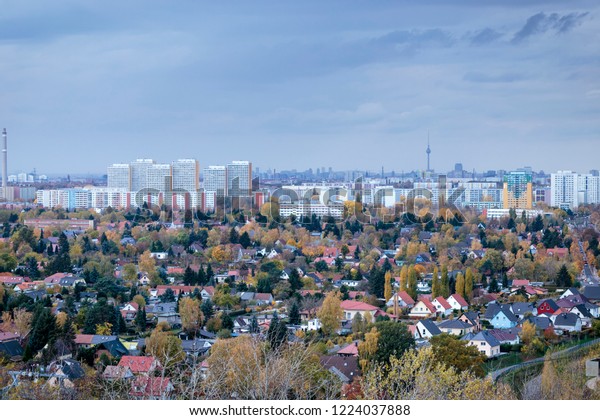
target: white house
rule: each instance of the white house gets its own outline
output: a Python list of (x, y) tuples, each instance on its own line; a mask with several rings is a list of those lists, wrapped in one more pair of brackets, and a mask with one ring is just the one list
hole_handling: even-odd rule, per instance
[(481, 331), (475, 334), (471, 333), (462, 338), (462, 340), (468, 341), (469, 345), (475, 346), (480, 353), (485, 355), (488, 357), (497, 357), (500, 353), (500, 342), (492, 335), (486, 331)]

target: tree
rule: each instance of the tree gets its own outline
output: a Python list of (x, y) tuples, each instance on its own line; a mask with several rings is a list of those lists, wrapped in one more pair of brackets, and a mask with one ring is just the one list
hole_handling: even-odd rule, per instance
[(441, 296), (442, 289), (441, 284), (439, 277), (438, 268), (434, 267), (432, 278), (432, 297), (434, 298), (436, 297)]
[(343, 311), (341, 307), (341, 301), (339, 297), (339, 292), (331, 292), (327, 293), (321, 308), (318, 312), (317, 315), (321, 323), (321, 329), (326, 336), (330, 336), (339, 328), (343, 315)]
[(384, 298), (385, 278), (385, 274), (383, 270), (381, 270), (375, 265), (372, 269), (369, 276), (369, 292), (379, 298)]
[(392, 278), (391, 271), (386, 271), (384, 279), (385, 279), (384, 296), (386, 302), (388, 302), (392, 297), (393, 292), (392, 285), (392, 281), (391, 283)]
[(468, 372), (458, 373), (455, 369), (437, 361), (431, 346), (415, 350), (409, 350), (400, 357), (392, 356), (386, 364), (373, 367), (362, 378), (361, 385), (364, 400), (396, 400), (400, 401), (413, 400), (479, 400), (510, 399), (515, 398), (508, 386), (501, 384), (495, 385), (491, 378), (479, 378)]
[(456, 293), (464, 297), (466, 296), (465, 289), (465, 279), (463, 274), (459, 273), (456, 278), (456, 282), (455, 287)]
[(298, 270), (294, 268), (291, 271), (289, 278), (290, 288), (291, 286), (292, 291), (300, 290), (303, 286)]
[(248, 233), (245, 231), (240, 235), (239, 242), (239, 243), (242, 247), (247, 248), (251, 245), (251, 240)]
[(163, 294), (160, 297), (161, 302), (166, 303), (170, 302), (174, 302), (176, 299), (175, 295), (172, 289), (171, 288), (167, 288)]
[(490, 293), (496, 293), (500, 291), (500, 289), (496, 277), (493, 277), (491, 281), (488, 289)]
[(557, 287), (562, 287), (567, 288), (572, 286), (572, 278), (566, 266), (566, 265), (563, 264), (560, 269), (556, 277), (555, 284), (556, 282)]
[(34, 355), (53, 339), (57, 328), (56, 325), (56, 320), (50, 309), (38, 306), (35, 311), (32, 322), (32, 330), (30, 335), (29, 342), (27, 346), (32, 355)]
[(408, 288), (408, 283), (407, 285), (408, 277), (408, 267), (405, 265), (403, 265), (400, 272), (400, 280), (399, 278), (400, 284), (400, 290), (405, 292)]
[[(376, 327), (372, 327), (370, 331), (365, 334), (365, 340), (358, 345), (359, 359), (360, 366), (363, 372), (367, 372), (373, 361), (377, 352), (379, 340), (380, 335)], [(357, 315), (361, 315), (358, 312)]]
[(256, 316), (257, 315), (253, 315), (251, 319), (249, 331), (252, 334), (257, 334), (260, 330)]
[(13, 321), (15, 325), (15, 330), (19, 334), (21, 341), (25, 337), (30, 330), (32, 324), (33, 314), (25, 309), (23, 308), (13, 310)]
[(183, 281), (184, 285), (192, 285), (196, 284), (197, 277), (193, 270), (188, 266), (185, 270), (184, 272)]
[(113, 324), (109, 323), (110, 322), (106, 322), (102, 324), (97, 324), (95, 334), (97, 335), (110, 336), (112, 332)]
[(440, 291), (442, 296), (447, 298), (450, 294), (450, 287), (449, 282), (448, 271), (447, 266), (443, 265), (442, 268), (442, 273), (440, 283), (441, 284)]
[(415, 341), (405, 324), (392, 321), (385, 321), (374, 324), (378, 334), (377, 345), (377, 349), (370, 360), (371, 364), (388, 364), (391, 356), (400, 357), (406, 351), (414, 347)]
[(270, 344), (270, 348), (274, 351), (278, 351), (283, 344), (287, 342), (287, 327), (285, 323), (279, 320), (277, 313), (276, 311), (271, 321), (267, 333), (267, 340)]
[(168, 332), (164, 331), (160, 324), (153, 331), (151, 335), (146, 340), (146, 354), (154, 356), (159, 360), (162, 367), (167, 370), (173, 369), (178, 363), (185, 359), (185, 353), (182, 347), (182, 343), (180, 339)]
[(465, 372), (470, 372), (476, 376), (482, 378), (485, 376), (485, 372), (484, 365), (486, 357), (479, 352), (476, 347), (469, 345), (467, 341), (461, 340), (456, 337), (449, 334), (441, 334), (431, 338), (430, 342), (435, 356), (435, 360), (446, 365), (446, 366), (455, 368), (458, 373)]
[(289, 323), (292, 325), (299, 325), (301, 324), (301, 320), (299, 308), (298, 304), (296, 300), (295, 299), (291, 305), (288, 317), (289, 319)]
[(229, 314), (225, 313), (221, 313), (221, 329), (233, 330), (234, 328), (234, 324), (233, 320)]
[(472, 300), (474, 283), (474, 276), (472, 271), (471, 268), (467, 268), (465, 277), (464, 290), (465, 296), (464, 296), (466, 300), (470, 302)]
[(211, 300), (206, 300), (204, 301), (203, 301), (200, 308), (205, 317), (205, 320), (211, 319), (214, 314), (214, 309), (213, 304)]
[(414, 266), (411, 265), (408, 270), (407, 292), (412, 298), (416, 300), (417, 298), (417, 273)]
[(144, 308), (142, 308), (137, 311), (135, 319), (135, 324), (137, 328), (138, 332), (145, 332), (147, 326), (147, 322), (146, 313)]
[(134, 296), (133, 295), (132, 301), (137, 304), (139, 309), (141, 309), (145, 308), (146, 304), (146, 300), (145, 300), (144, 296), (138, 294)]
[(200, 303), (195, 299), (184, 297), (179, 301), (179, 313), (181, 318), (183, 330), (196, 336), (202, 325), (205, 318), (200, 309)]
[(366, 330), (367, 325), (360, 312), (357, 312), (354, 316), (352, 320), (352, 326), (353, 338), (358, 339), (362, 339), (363, 336)]

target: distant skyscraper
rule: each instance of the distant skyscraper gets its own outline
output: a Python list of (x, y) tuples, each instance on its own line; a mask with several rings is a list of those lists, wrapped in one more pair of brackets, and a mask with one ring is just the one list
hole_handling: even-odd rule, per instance
[(107, 186), (110, 188), (121, 188), (125, 189), (129, 191), (131, 188), (131, 172), (129, 164), (113, 164), (108, 167), (108, 179)]
[(504, 176), (503, 203), (503, 208), (526, 209), (533, 209), (533, 200), (532, 179), (531, 174), (524, 171), (512, 171)]
[(226, 180), (227, 178), (226, 191), (226, 195), (230, 197), (243, 197), (250, 196), (252, 191), (252, 164), (248, 161), (234, 161), (227, 165)]
[(131, 172), (131, 185), (130, 189), (135, 192), (147, 187), (147, 176), (148, 170), (151, 166), (155, 164), (154, 160), (150, 159), (138, 159), (130, 164)]
[(204, 168), (203, 171), (203, 186), (204, 190), (217, 193), (217, 196), (223, 197), (225, 195), (226, 187), (226, 166), (216, 166), (212, 165)]
[(180, 190), (192, 193), (198, 191), (199, 187), (199, 180), (200, 170), (198, 161), (194, 159), (180, 159), (172, 162), (172, 186), (174, 191), (180, 191)]
[(571, 171), (559, 171), (556, 173), (551, 173), (551, 205), (565, 209), (574, 208), (579, 205), (578, 198), (578, 174)]

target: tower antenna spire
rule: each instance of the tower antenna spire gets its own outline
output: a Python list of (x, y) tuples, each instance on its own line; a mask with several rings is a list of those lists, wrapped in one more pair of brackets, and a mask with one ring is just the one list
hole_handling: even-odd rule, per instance
[(430, 172), (430, 155), (431, 153), (429, 135), (429, 131), (428, 129), (427, 138), (428, 142), (427, 143), (427, 149), (426, 151), (427, 155), (427, 172)]

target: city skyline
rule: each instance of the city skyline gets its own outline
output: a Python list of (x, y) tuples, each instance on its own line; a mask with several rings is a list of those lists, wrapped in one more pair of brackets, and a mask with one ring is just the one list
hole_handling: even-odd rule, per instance
[[(9, 172), (37, 170), (41, 173), (102, 173), (108, 161), (130, 161), (141, 154), (169, 161), (188, 156), (206, 162), (230, 161), (242, 156), (261, 168), (310, 167), (362, 168), (425, 169), (428, 131), (431, 143), (431, 167), (439, 171), (451, 170), (455, 162), (462, 162), (465, 168), (516, 168), (528, 165), (549, 172), (565, 168), (584, 173), (594, 168), (600, 130), (600, 88), (597, 65), (600, 54), (598, 3), (585, 0), (565, 4), (557, 1), (479, 2), (464, 0), (452, 3), (430, 0), (414, 5), (404, 2), (355, 3), (350, 9), (343, 2), (282, 4), (273, 0), (229, 5), (189, 2), (172, 5), (135, 2), (76, 5), (54, 1), (51, 10), (41, 1), (4, 5), (0, 36), (0, 79), (5, 86), (0, 107), (9, 142)], [(81, 153), (92, 145), (93, 154)]]

